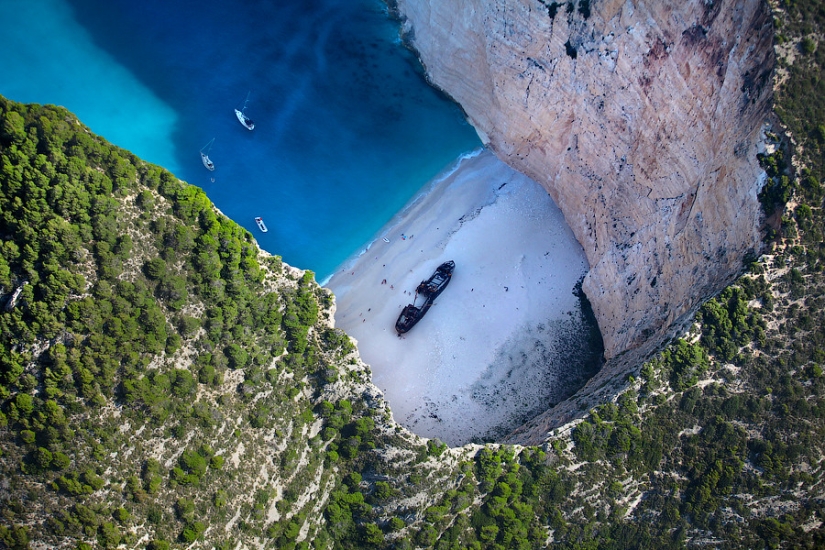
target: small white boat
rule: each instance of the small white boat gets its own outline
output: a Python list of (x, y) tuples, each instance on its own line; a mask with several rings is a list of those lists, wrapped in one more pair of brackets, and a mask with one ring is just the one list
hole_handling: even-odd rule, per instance
[[(215, 167), (214, 162), (209, 158), (208, 153), (214, 141), (214, 137), (210, 142), (205, 145), (200, 151), (202, 162), (207, 169), (214, 172)], [(204, 153), (204, 149), (207, 149), (206, 153)]]
[(256, 216), (255, 221), (261, 231), (265, 233), (269, 231), (268, 230), (262, 218), (263, 217), (257, 217)]
[(245, 114), (246, 104), (249, 98), (249, 92), (245, 101), (244, 101), (242, 109), (235, 108), (235, 113), (238, 120), (241, 124), (249, 130), (253, 130), (255, 126), (253, 120)]

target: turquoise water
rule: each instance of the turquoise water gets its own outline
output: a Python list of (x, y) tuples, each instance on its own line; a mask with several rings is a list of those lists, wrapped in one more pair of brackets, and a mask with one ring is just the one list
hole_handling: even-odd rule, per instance
[[(428, 181), (460, 155), (481, 145), (457, 106), (426, 84), (416, 59), (398, 41), (398, 24), (390, 19), (381, 0), (257, 1), (228, 2), (196, 1), (0, 0), (0, 83), (0, 94), (16, 101), (61, 104), (74, 112), (94, 131), (143, 158), (166, 167), (182, 179), (201, 187), (224, 213), (253, 232), (262, 247), (298, 267), (313, 270), (321, 281), (372, 237)], [(246, 112), (257, 126), (251, 133), (236, 121), (233, 110), (250, 94)], [(215, 141), (209, 153), (217, 170), (207, 172), (197, 152), (214, 137)], [(262, 215), (270, 231), (266, 235), (257, 230), (253, 217)]]

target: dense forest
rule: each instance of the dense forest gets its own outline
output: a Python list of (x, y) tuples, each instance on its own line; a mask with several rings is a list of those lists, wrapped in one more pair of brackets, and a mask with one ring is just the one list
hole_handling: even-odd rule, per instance
[(491, 444), (450, 449), (436, 440), (422, 440), (396, 425), (349, 338), (331, 326), (332, 296), (304, 272), (260, 251), (249, 233), (219, 213), (202, 191), (94, 135), (62, 107), (18, 104), (0, 97), (0, 515), (0, 546), (86, 548), (490, 548), (822, 548), (825, 544), (825, 491), (822, 472), (825, 435), (825, 247), (822, 185), (825, 166), (825, 47), (822, 43), (825, 8), (819, 1), (787, 0), (775, 7), (778, 121), (761, 160), (769, 178), (761, 196), (766, 215), (764, 256), (747, 259), (741, 279), (702, 307), (690, 332), (627, 377), (622, 393), (551, 434), (544, 446), (531, 448)]

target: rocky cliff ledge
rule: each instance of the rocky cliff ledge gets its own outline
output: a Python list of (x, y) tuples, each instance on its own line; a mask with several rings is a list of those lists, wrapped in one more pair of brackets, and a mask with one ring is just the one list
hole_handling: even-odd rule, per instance
[(586, 253), (591, 267), (583, 285), (603, 334), (607, 360), (665, 337), (669, 327), (691, 315), (700, 302), (729, 283), (742, 265), (743, 256), (758, 249), (760, 210), (757, 198), (762, 176), (756, 157), (760, 130), (771, 108), (771, 77), (774, 64), (771, 17), (767, 3), (760, 0), (687, 0), (680, 2), (613, 0), (582, 0), (560, 3), (547, 0), (397, 0), (408, 41), (417, 49), (431, 81), (459, 102), (486, 144), (510, 165), (541, 183), (557, 202)]

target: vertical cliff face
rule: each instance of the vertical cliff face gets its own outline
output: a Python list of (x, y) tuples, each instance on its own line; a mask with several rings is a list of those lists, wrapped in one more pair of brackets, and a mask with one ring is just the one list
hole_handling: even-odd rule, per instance
[(762, 179), (756, 156), (761, 128), (770, 110), (773, 59), (771, 18), (767, 3), (761, 0), (684, 0), (678, 3), (655, 0), (577, 0), (571, 3), (542, 0), (397, 0), (408, 39), (418, 51), (431, 81), (458, 101), (487, 145), (504, 161), (544, 185), (558, 204), (586, 253), (591, 267), (583, 286), (602, 330), (607, 358), (661, 339), (673, 324), (692, 314), (699, 302), (720, 289), (739, 271), (744, 255), (758, 249), (760, 212), (757, 195)]

